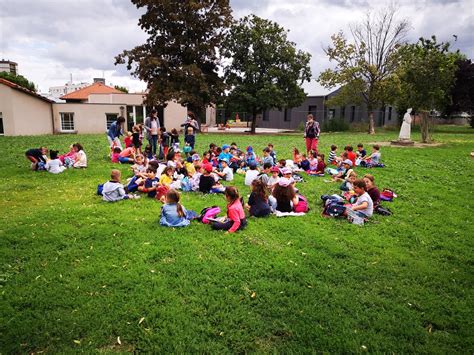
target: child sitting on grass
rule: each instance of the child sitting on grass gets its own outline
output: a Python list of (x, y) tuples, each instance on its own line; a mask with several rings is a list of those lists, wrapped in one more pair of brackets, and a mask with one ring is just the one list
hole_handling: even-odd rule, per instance
[(368, 156), (367, 156), (361, 161), (360, 166), (367, 167), (380, 167), (384, 166), (381, 163), (381, 157), (380, 146), (376, 143), (373, 147), (372, 153)]
[(120, 162), (119, 159), (121, 151), (121, 148), (117, 146), (116, 145), (113, 149), (112, 147), (111, 158), (111, 162), (114, 163), (118, 163)]
[(374, 182), (375, 181), (374, 176), (370, 174), (365, 174), (367, 175), (364, 175), (363, 179), (366, 184), (367, 193), (368, 193), (371, 198), (373, 202), (374, 208), (375, 208), (379, 205), (380, 201), (380, 192), (376, 186)]
[(26, 157), (31, 163), (31, 170), (35, 170), (34, 171), (38, 170), (40, 164), (38, 163), (43, 163), (43, 167), (46, 162), (47, 158), (46, 153), (47, 155), (48, 151), (47, 147), (41, 147), (38, 149), (30, 149), (24, 153)]
[(187, 212), (185, 208), (181, 205), (180, 200), (180, 196), (179, 192), (171, 188), (166, 194), (164, 198), (165, 203), (162, 207), (161, 212), (160, 225), (168, 227), (184, 227), (190, 225), (190, 220), (186, 218)]
[(246, 186), (250, 186), (251, 185), (253, 180), (257, 179), (258, 175), (259, 175), (259, 171), (257, 170), (257, 166), (256, 162), (253, 162), (249, 164), (249, 170), (247, 170), (245, 174), (245, 178), (244, 182)]
[(147, 177), (143, 185), (142, 185), (138, 187), (138, 191), (145, 193), (147, 193), (147, 196), (151, 198), (155, 198), (156, 196), (156, 191), (159, 184), (159, 180), (156, 176), (156, 170), (152, 168), (149, 167), (146, 172)]
[(267, 146), (270, 150), (270, 156), (271, 156), (273, 160), (273, 164), (271, 165), (275, 165), (277, 162), (277, 154), (275, 150), (274, 149), (274, 145), (271, 143), (270, 142)]
[(351, 171), (347, 176), (345, 179), (345, 180), (340, 187), (341, 190), (344, 191), (353, 191), (353, 183), (356, 181), (357, 177), (357, 173), (353, 171)]
[(281, 178), (277, 184), (273, 188), (272, 194), (269, 198), (269, 203), (274, 211), (287, 212), (292, 212), (295, 206), (298, 204), (299, 200), (294, 188), (289, 179), (285, 178)]
[(249, 197), (248, 202), (245, 206), (251, 216), (258, 217), (265, 217), (271, 214), (271, 208), (268, 202), (268, 190), (266, 185), (262, 181), (257, 179), (252, 182), (252, 191)]
[(331, 145), (331, 149), (329, 154), (328, 157), (328, 165), (336, 165), (337, 163), (337, 146), (335, 145)]
[(224, 192), (224, 187), (215, 181), (214, 177), (211, 174), (213, 168), (211, 164), (204, 164), (202, 167), (203, 172), (199, 179), (199, 191), (206, 194), (213, 193), (220, 193)]
[(272, 165), (273, 166), (274, 161), (272, 156), (270, 155), (271, 151), (270, 148), (267, 147), (263, 149), (263, 164), (268, 163)]
[(121, 170), (114, 169), (111, 173), (111, 177), (110, 181), (106, 182), (103, 186), (102, 192), (103, 200), (109, 202), (114, 202), (119, 201), (125, 199), (133, 198), (136, 196), (126, 194), (123, 186), (120, 181), (121, 177)]
[(348, 218), (352, 222), (356, 224), (363, 224), (364, 220), (365, 220), (372, 216), (373, 212), (373, 202), (370, 196), (366, 191), (366, 185), (364, 180), (360, 179), (354, 181), (354, 191), (357, 196), (356, 202), (349, 207), (347, 207), (344, 213)]
[(216, 173), (219, 177), (225, 181), (232, 181), (234, 177), (233, 176), (233, 171), (228, 165), (228, 161), (224, 159), (219, 163), (221, 163), (222, 171), (217, 171)]
[(244, 211), (239, 195), (238, 191), (234, 186), (230, 186), (225, 189), (224, 193), (227, 203), (227, 219), (222, 222), (212, 222), (212, 229), (217, 230), (223, 230), (228, 231), (225, 233), (233, 233), (246, 227), (247, 223)]
[(54, 174), (58, 174), (63, 172), (66, 168), (58, 157), (58, 151), (50, 150), (50, 159), (45, 165), (45, 169), (49, 172)]
[(75, 161), (73, 165), (74, 168), (87, 168), (87, 157), (81, 144), (79, 143), (74, 144), (74, 145), (76, 152), (76, 156)]

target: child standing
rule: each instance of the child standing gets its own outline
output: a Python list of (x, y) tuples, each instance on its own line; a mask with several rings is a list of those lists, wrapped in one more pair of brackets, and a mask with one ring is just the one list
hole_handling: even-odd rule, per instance
[(159, 158), (162, 159), (167, 156), (169, 148), (170, 142), (170, 135), (166, 132), (166, 128), (164, 127), (160, 127), (160, 149)]
[(192, 150), (194, 150), (195, 140), (194, 130), (193, 127), (187, 127), (185, 135), (185, 143), (186, 143), (190, 146)]
[(124, 139), (124, 143), (126, 148), (130, 147), (133, 143), (133, 141), (132, 132), (127, 132), (127, 134), (125, 138)]
[(102, 192), (103, 200), (109, 202), (114, 202), (126, 199), (132, 198), (132, 195), (128, 195), (126, 194), (123, 186), (120, 182), (121, 174), (120, 170), (114, 169), (111, 173), (111, 177), (110, 181), (106, 182), (103, 186)]
[(179, 145), (180, 143), (179, 138), (179, 134), (177, 130), (178, 129), (173, 128), (170, 133), (170, 143), (173, 150), (175, 150), (179, 149)]
[(243, 207), (239, 197), (239, 193), (235, 187), (230, 186), (225, 189), (225, 197), (227, 201), (227, 216), (228, 220), (224, 222), (214, 222), (212, 225), (212, 229), (217, 230), (225, 230), (229, 233), (233, 233), (237, 231), (245, 228), (247, 224)]
[(58, 151), (51, 150), (50, 153), (50, 159), (45, 165), (45, 169), (49, 172), (54, 174), (58, 174), (63, 172), (66, 168), (58, 157)]
[(181, 205), (180, 200), (180, 196), (179, 192), (171, 188), (165, 195), (165, 203), (162, 208), (161, 211), (160, 225), (168, 227), (184, 227), (190, 225), (190, 220), (186, 218), (187, 212), (185, 208)]
[(132, 128), (132, 142), (136, 149), (140, 152), (141, 152), (141, 147), (142, 143), (141, 142), (140, 135), (141, 129), (142, 131), (141, 125), (134, 125)]

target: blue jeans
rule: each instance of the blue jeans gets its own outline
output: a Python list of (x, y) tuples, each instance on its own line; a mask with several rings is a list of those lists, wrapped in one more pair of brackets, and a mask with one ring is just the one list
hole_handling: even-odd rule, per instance
[(153, 154), (156, 155), (157, 148), (158, 136), (159, 135), (151, 135), (150, 137), (149, 144), (151, 145)]

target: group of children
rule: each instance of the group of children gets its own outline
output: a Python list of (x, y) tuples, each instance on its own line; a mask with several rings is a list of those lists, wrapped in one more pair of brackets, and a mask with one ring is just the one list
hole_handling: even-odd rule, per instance
[[(138, 192), (163, 202), (160, 224), (164, 226), (179, 227), (188, 225), (190, 220), (198, 215), (192, 211), (187, 211), (180, 203), (180, 194), (177, 190), (207, 193), (224, 193), (227, 203), (227, 216), (225, 220), (219, 219), (212, 221), (213, 228), (227, 231), (231, 233), (244, 228), (247, 223), (244, 210), (251, 216), (264, 217), (274, 213), (278, 215), (288, 215), (308, 212), (307, 199), (300, 194), (296, 186), (297, 182), (302, 180), (301, 173), (305, 173), (309, 176), (324, 176), (328, 174), (332, 176), (331, 181), (342, 181), (341, 190), (345, 191), (347, 198), (354, 203), (346, 209), (349, 216), (355, 214), (369, 218), (373, 212), (374, 205), (378, 203), (377, 195), (380, 194), (374, 184), (373, 175), (367, 175), (359, 181), (355, 172), (352, 168), (358, 164), (362, 166), (380, 162), (380, 146), (374, 145), (371, 156), (366, 155), (363, 145), (359, 144), (355, 154), (351, 146), (347, 146), (341, 155), (337, 156), (337, 147), (332, 145), (327, 165), (333, 165), (333, 168), (326, 166), (324, 154), (310, 151), (308, 155), (300, 154), (295, 147), (293, 151), (293, 160), (279, 160), (272, 144), (264, 148), (259, 158), (250, 145), (243, 151), (235, 144), (220, 146), (213, 144), (200, 156), (195, 150), (180, 151), (176, 145), (163, 145), (163, 155), (167, 146), (164, 159), (147, 154), (147, 148), (142, 152), (132, 144), (115, 157), (116, 151), (112, 151), (112, 161), (120, 163), (131, 163), (131, 176), (123, 186), (120, 180), (120, 171), (114, 169), (110, 180), (101, 187), (103, 199), (110, 202), (139, 197)], [(250, 186), (251, 192), (246, 203), (234, 186), (223, 186), (234, 180), (234, 174), (244, 174), (245, 185)]]
[[(51, 173), (56, 174), (61, 173), (68, 168), (87, 168), (87, 156), (81, 144), (79, 143), (75, 143), (70, 146), (69, 152), (59, 155), (59, 150), (50, 150), (46, 147), (35, 148), (27, 150), (25, 153), (26, 158), (31, 162), (31, 170), (38, 171), (45, 170)], [(48, 155), (48, 150), (49, 152), (49, 158)]]

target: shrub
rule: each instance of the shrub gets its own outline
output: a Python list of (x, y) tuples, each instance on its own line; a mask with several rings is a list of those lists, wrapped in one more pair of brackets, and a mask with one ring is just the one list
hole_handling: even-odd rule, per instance
[(324, 131), (329, 132), (348, 131), (349, 129), (349, 124), (343, 120), (341, 119), (332, 119), (324, 123), (323, 128)]

